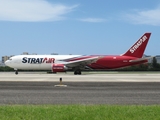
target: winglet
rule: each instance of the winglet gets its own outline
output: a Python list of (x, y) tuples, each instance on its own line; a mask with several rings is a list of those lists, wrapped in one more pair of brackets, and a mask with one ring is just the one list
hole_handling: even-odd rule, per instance
[(121, 56), (130, 56), (140, 58), (142, 58), (144, 52), (150, 37), (151, 33), (145, 33), (131, 48), (124, 54)]

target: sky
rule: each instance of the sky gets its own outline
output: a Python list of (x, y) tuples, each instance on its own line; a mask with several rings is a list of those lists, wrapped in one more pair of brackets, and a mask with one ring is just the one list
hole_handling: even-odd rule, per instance
[(160, 39), (159, 41), (160, 33), (160, 1), (158, 0), (114, 0), (47, 0), (0, 0), (0, 56), (20, 55), (24, 52), (28, 52), (31, 54), (35, 53), (40, 54), (47, 54), (56, 53), (61, 54), (90, 55), (117, 55), (125, 53), (145, 32), (151, 32), (152, 34), (149, 42), (146, 49), (145, 54), (154, 56), (155, 55), (160, 55)]

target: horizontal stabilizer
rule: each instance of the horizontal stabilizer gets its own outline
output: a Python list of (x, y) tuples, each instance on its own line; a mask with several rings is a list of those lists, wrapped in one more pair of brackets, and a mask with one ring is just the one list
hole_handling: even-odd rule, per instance
[(153, 56), (149, 57), (140, 58), (133, 60), (128, 61), (130, 62), (138, 62), (150, 59), (154, 57), (155, 56)]

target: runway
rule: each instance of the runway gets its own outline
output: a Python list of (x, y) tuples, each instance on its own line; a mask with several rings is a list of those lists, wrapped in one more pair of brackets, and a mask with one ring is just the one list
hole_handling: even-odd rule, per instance
[(58, 82), (60, 78), (62, 78), (64, 82), (160, 82), (160, 72), (156, 73), (157, 72), (147, 73), (141, 72), (133, 73), (135, 72), (127, 73), (123, 73), (111, 72), (104, 74), (93, 74), (92, 72), (90, 73), (87, 72), (82, 75), (73, 75), (73, 72), (70, 72), (66, 74), (65, 73), (55, 74), (47, 74), (44, 72), (32, 72), (34, 73), (28, 72), (19, 72), (19, 74), (17, 75), (14, 74), (14, 72), (1, 72), (0, 75), (0, 81), (27, 81), (47, 82), (45, 81), (54, 82)]
[[(75, 76), (70, 74), (57, 74), (31, 73), (20, 73), (18, 76), (13, 73), (0, 73), (0, 105), (9, 104), (91, 104), (89, 105), (95, 104), (99, 104), (134, 105), (151, 105), (160, 104), (160, 74), (143, 74), (139, 73), (135, 74), (89, 74), (79, 76), (79, 75)], [(63, 78), (63, 84), (67, 84), (67, 87), (55, 87), (55, 85), (59, 84), (59, 77)]]

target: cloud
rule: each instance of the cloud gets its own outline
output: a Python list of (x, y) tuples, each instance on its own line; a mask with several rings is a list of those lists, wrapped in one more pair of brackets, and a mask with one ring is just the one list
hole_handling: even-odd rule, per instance
[(106, 20), (107, 19), (96, 18), (86, 18), (82, 19), (78, 19), (81, 21), (86, 22), (94, 22), (92, 23), (105, 22)]
[(49, 1), (43, 0), (0, 0), (0, 20), (3, 21), (20, 21), (29, 22), (46, 21), (57, 21), (65, 19), (64, 15), (65, 16), (68, 13), (72, 12), (78, 5), (68, 6), (60, 4), (54, 4), (47, 2)]
[(157, 9), (147, 10), (134, 10), (133, 13), (129, 13), (125, 14), (124, 18), (125, 16), (125, 20), (126, 19), (135, 24), (143, 24), (156, 26), (160, 26), (160, 8), (155, 8)]

